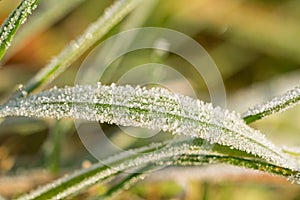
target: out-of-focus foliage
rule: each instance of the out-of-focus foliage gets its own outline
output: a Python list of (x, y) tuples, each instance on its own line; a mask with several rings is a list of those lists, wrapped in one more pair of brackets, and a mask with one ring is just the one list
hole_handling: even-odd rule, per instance
[[(139, 26), (154, 26), (170, 28), (186, 34), (198, 41), (208, 52), (218, 66), (224, 80), (228, 99), (228, 108), (242, 112), (249, 106), (267, 100), (280, 93), (299, 84), (300, 71), (300, 1), (294, 0), (283, 1), (279, 0), (274, 1), (212, 0), (160, 0), (152, 10), (150, 16)], [(48, 134), (55, 132), (56, 122), (51, 120), (22, 119), (8, 118), (0, 126), (0, 170), (2, 174), (0, 178), (0, 194), (10, 197), (14, 195), (31, 189), (54, 178), (54, 174), (48, 173), (44, 174), (36, 169), (44, 168), (50, 162), (58, 173), (68, 172), (81, 166), (85, 166), (94, 160), (87, 152), (72, 128), (68, 127), (58, 145), (57, 138)], [(2, 101), (16, 89), (18, 84), (24, 83), (42, 67), (70, 41), (83, 32), (85, 28), (101, 14), (113, 1), (109, 0), (90, 0), (84, 2), (40, 33), (34, 33), (20, 44), (20, 49), (13, 54), (10, 58), (1, 63), (0, 72), (0, 95)], [(165, 180), (149, 181), (120, 194), (116, 199), (168, 199), (172, 198), (185, 199), (299, 199), (300, 191), (297, 186), (289, 185), (283, 180), (271, 177), (245, 173), (240, 179), (227, 176), (219, 182), (213, 177), (209, 179), (198, 178), (184, 183), (177, 180), (171, 183)], [(300, 130), (299, 115), (299, 106), (294, 109), (285, 113), (272, 116), (262, 121), (256, 122), (253, 126), (268, 134), (269, 138), (279, 145), (283, 144), (300, 145), (300, 141), (297, 134)], [(81, 60), (78, 61), (55, 81), (55, 85), (73, 84), (75, 76)], [(124, 67), (150, 61), (147, 50), (138, 53), (139, 57), (129, 54), (120, 67)], [(17, 5), (17, 1), (1, 0), (0, 5), (0, 21), (2, 22)], [(185, 61), (173, 55), (169, 55), (165, 63), (183, 70), (188, 65)], [(192, 83), (204, 95), (200, 98), (209, 102), (209, 96), (204, 82)], [(106, 186), (97, 186), (84, 193), (82, 199), (103, 192)], [(124, 23), (132, 23), (129, 16), (125, 21), (110, 32), (108, 36), (125, 29)], [(47, 8), (47, 1), (42, 1), (37, 11)], [(108, 130), (115, 132), (113, 126), (103, 125)], [(62, 120), (59, 126), (65, 123), (69, 127), (71, 122)], [(60, 145), (60, 149), (53, 151), (52, 146)], [(29, 170), (38, 175), (26, 176)], [(32, 14), (27, 23), (36, 16)], [(245, 184), (244, 179), (252, 180)], [(19, 185), (10, 184), (16, 181)]]

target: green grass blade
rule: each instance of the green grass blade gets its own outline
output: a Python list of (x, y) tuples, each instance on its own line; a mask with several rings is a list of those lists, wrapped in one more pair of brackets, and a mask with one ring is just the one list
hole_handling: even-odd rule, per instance
[[(89, 26), (82, 35), (78, 37), (75, 41), (73, 41), (62, 50), (58, 56), (57, 56), (31, 79), (28, 84), (24, 85), (23, 92), (30, 93), (34, 90), (50, 82), (60, 74), (84, 53), (110, 30), (117, 24), (135, 8), (142, 0), (117, 0), (112, 6), (108, 8), (100, 18)], [(18, 91), (14, 96), (14, 98), (18, 97), (23, 96), (21, 91)]]
[(25, 26), (18, 33), (12, 42), (13, 47), (8, 50), (3, 60), (8, 60), (18, 52), (24, 45), (28, 41), (27, 38), (31, 37), (38, 34), (42, 32), (58, 21), (65, 16), (71, 11), (86, 0), (71, 0), (73, 1), (67, 0), (40, 0), (41, 7), (39, 7), (43, 9), (37, 10), (32, 16)]
[(25, 22), (27, 18), (37, 6), (38, 2), (38, 0), (22, 0), (22, 1), (18, 7), (13, 11), (2, 25), (0, 29), (0, 61), (9, 47), (13, 38), (17, 31), (20, 26)]
[(276, 97), (269, 101), (260, 105), (255, 106), (248, 109), (248, 111), (244, 114), (243, 115), (244, 121), (248, 124), (260, 119), (278, 112), (282, 112), (300, 103), (300, 87), (296, 87), (293, 89), (288, 91), (284, 94), (280, 96)]
[(65, 141), (68, 133), (72, 133), (73, 132), (75, 128), (73, 122), (73, 120), (58, 120), (51, 126), (50, 131), (48, 138), (44, 144), (45, 164), (50, 171), (55, 174), (57, 174), (60, 170), (61, 159), (62, 151), (61, 152), (63, 140), (64, 141)]
[(206, 164), (217, 164), (221, 163), (242, 167), (244, 168), (258, 170), (263, 172), (267, 172), (271, 174), (282, 176), (288, 178), (291, 182), (298, 181), (299, 183), (299, 171), (297, 171), (275, 165), (258, 160), (254, 160), (243, 158), (215, 154), (211, 153), (212, 154), (209, 153), (205, 154), (188, 154), (181, 156), (175, 164), (182, 166), (194, 166)]

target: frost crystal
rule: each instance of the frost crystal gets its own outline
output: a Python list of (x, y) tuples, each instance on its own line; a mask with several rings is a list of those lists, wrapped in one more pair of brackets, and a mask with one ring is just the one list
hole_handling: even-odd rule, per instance
[(262, 118), (277, 112), (282, 112), (300, 103), (300, 87), (298, 86), (282, 95), (278, 97), (276, 97), (269, 101), (263, 104), (252, 107), (244, 114), (245, 119), (246, 118), (252, 118), (250, 117)]
[(218, 107), (214, 108), (212, 104), (203, 102), (183, 95), (173, 93), (161, 88), (153, 88), (148, 90), (145, 88), (128, 86), (117, 86), (113, 84), (109, 86), (99, 84), (95, 85), (84, 85), (71, 87), (67, 87), (60, 89), (55, 88), (38, 94), (13, 100), (0, 107), (0, 117), (11, 116), (30, 116), (60, 118), (65, 117), (118, 124), (118, 125), (140, 127), (156, 130), (168, 131), (177, 135), (186, 135), (195, 138), (201, 138), (210, 142), (228, 146), (260, 157), (277, 165), (293, 169), (298, 169), (296, 161), (284, 153), (263, 136), (260, 132), (253, 129), (246, 125), (237, 113), (222, 109)]

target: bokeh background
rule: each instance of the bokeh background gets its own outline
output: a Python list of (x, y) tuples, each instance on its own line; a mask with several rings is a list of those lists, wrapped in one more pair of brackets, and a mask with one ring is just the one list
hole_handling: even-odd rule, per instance
[[(120, 31), (136, 27), (164, 27), (179, 31), (191, 37), (204, 47), (217, 65), (224, 81), (227, 97), (228, 108), (243, 113), (248, 107), (264, 101), (300, 84), (300, 0), (262, 0), (258, 1), (234, 0), (155, 0), (147, 1), (107, 34), (106, 38)], [(87, 151), (78, 137), (72, 120), (68, 119), (58, 121), (18, 117), (5, 119), (0, 125), (0, 195), (8, 198), (37, 187), (75, 169), (87, 167), (96, 161)], [(51, 60), (67, 44), (81, 34), (90, 23), (96, 20), (113, 1), (109, 0), (88, 0), (74, 1), (73, 7), (61, 13), (62, 7), (67, 0), (40, 0), (40, 6), (19, 31), (15, 40), (0, 66), (0, 96), (2, 104), (21, 84), (26, 83), (34, 74)], [(212, 167), (184, 168), (170, 168), (156, 172), (133, 188), (116, 196), (115, 199), (271, 199), (300, 199), (300, 187), (292, 184), (283, 179), (256, 172), (221, 165)], [(298, 106), (289, 111), (266, 118), (251, 125), (260, 130), (277, 145), (300, 146), (300, 107)], [(192, 79), (193, 73), (188, 71), (188, 63), (172, 54), (168, 54), (159, 59), (148, 56), (151, 49), (128, 54), (123, 60), (114, 76), (109, 77), (112, 83), (125, 71), (133, 66), (155, 60), (175, 67), (184, 73), (199, 94), (198, 98), (206, 101), (210, 101), (204, 81)], [(51, 84), (60, 86), (73, 85), (77, 71), (86, 54)], [(10, 0), (1, 0), (0, 5), (0, 23), (4, 20), (20, 1)], [(74, 199), (86, 199), (91, 198), (104, 191), (106, 186), (100, 184)], [(114, 126), (101, 125), (110, 132), (118, 132)], [(59, 5), (60, 9), (53, 9)]]

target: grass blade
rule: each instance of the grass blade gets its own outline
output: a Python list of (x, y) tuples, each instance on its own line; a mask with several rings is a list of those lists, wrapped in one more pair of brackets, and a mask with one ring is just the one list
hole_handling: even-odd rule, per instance
[[(136, 7), (141, 0), (118, 0), (110, 7), (109, 7), (99, 19), (88, 27), (83, 34), (73, 41), (62, 50), (58, 56), (57, 56), (31, 79), (28, 84), (24, 85), (23, 92), (30, 93), (34, 90), (52, 81), (56, 77), (60, 74), (76, 60), (85, 52), (118, 23)], [(12, 98), (23, 96), (22, 91), (18, 91)]]
[(254, 160), (236, 157), (216, 154), (212, 153), (209, 153), (205, 154), (190, 154), (184, 155), (178, 159), (177, 163), (175, 164), (182, 166), (194, 166), (206, 164), (217, 164), (221, 163), (228, 164), (245, 168), (258, 170), (264, 172), (268, 172), (268, 173), (281, 176), (286, 177), (293, 182), (298, 181), (299, 183), (299, 172), (286, 168), (285, 168), (258, 160)]
[(280, 96), (276, 97), (269, 101), (260, 105), (259, 105), (249, 108), (247, 112), (243, 115), (245, 117), (243, 117), (246, 123), (251, 123), (255, 121), (263, 118), (270, 115), (278, 112), (282, 112), (300, 103), (300, 87), (296, 87), (293, 89), (288, 91), (284, 94)]
[[(206, 153), (199, 154), (199, 152), (191, 152), (182, 155), (175, 160), (173, 164), (175, 166), (200, 166), (208, 164), (218, 164), (222, 163), (260, 171), (288, 178), (290, 181), (299, 183), (299, 171), (292, 170), (268, 163), (239, 151), (234, 150), (224, 146), (217, 145), (210, 151), (206, 151)], [(145, 177), (148, 170), (154, 170), (159, 169), (159, 166), (153, 164), (149, 164), (136, 171), (139, 173), (126, 174), (126, 176), (122, 178), (122, 180), (118, 182), (107, 190), (105, 193), (98, 197), (99, 198), (104, 199), (112, 197), (125, 189), (129, 188), (135, 184), (141, 179)], [(201, 145), (203, 141), (199, 140), (194, 140), (193, 144), (194, 144), (193, 148), (201, 149)]]
[(47, 4), (45, 5), (40, 5), (46, 9), (38, 10), (32, 16), (26, 25), (16, 36), (12, 42), (13, 47), (8, 50), (3, 60), (8, 60), (18, 52), (24, 45), (28, 41), (27, 38), (31, 37), (38, 34), (42, 32), (58, 21), (79, 5), (86, 0), (75, 0), (71, 1), (67, 0), (51, 0), (53, 1), (45, 0), (40, 0), (40, 4)]
[[(181, 140), (173, 140), (137, 149), (136, 152), (145, 152), (141, 157), (140, 153), (133, 156), (119, 156), (112, 161), (106, 161), (110, 167), (102, 164), (94, 164), (91, 168), (83, 170), (67, 177), (62, 178), (53, 183), (39, 189), (30, 194), (20, 197), (20, 199), (25, 199), (29, 200), (38, 199), (61, 199), (73, 194), (100, 181), (106, 180), (109, 177), (113, 177), (117, 174), (125, 170), (141, 166), (146, 166), (142, 169), (152, 169), (161, 165), (167, 164), (178, 165), (201, 165), (211, 163), (224, 163), (252, 169), (256, 169), (278, 175), (298, 180), (299, 173), (300, 172), (278, 166), (257, 159), (249, 158), (241, 158), (222, 154), (213, 150), (209, 151), (202, 150), (200, 146), (194, 145), (190, 145), (190, 139), (185, 139)], [(123, 187), (127, 183), (135, 177), (135, 175), (130, 175), (120, 182), (119, 186)], [(108, 191), (115, 192), (121, 188), (113, 187)], [(232, 150), (227, 147), (223, 147), (230, 151)], [(103, 197), (107, 197), (108, 193), (102, 196)]]
[(0, 31), (0, 61), (9, 47), (14, 36), (20, 26), (25, 22), (27, 18), (31, 13), (37, 6), (38, 2), (38, 0), (22, 0), (22, 1), (18, 7), (13, 11), (2, 25)]
[(290, 168), (297, 168), (297, 162), (285, 154), (268, 140), (259, 132), (246, 125), (237, 113), (231, 112), (217, 108), (213, 108), (212, 104), (207, 103), (181, 95), (172, 93), (162, 88), (153, 88), (149, 90), (138, 87), (134, 88), (130, 86), (105, 86), (99, 84), (95, 85), (87, 85), (71, 87), (67, 87), (62, 89), (57, 88), (24, 98), (13, 100), (0, 107), (0, 117), (13, 116), (30, 116), (60, 118), (66, 117), (112, 123), (125, 126), (130, 126), (146, 128), (158, 130), (168, 131), (176, 135), (185, 135), (206, 140), (213, 144), (218, 144), (227, 146), (256, 155), (272, 163)]
[[(159, 143), (161, 144), (152, 145), (138, 149), (134, 152), (139, 153), (145, 153), (144, 158), (140, 158), (138, 154), (132, 156), (125, 153), (118, 155), (115, 157), (100, 163), (96, 164), (89, 168), (77, 172), (69, 176), (64, 177), (29, 194), (18, 198), (23, 200), (44, 199), (61, 199), (75, 194), (86, 188), (91, 186), (97, 183), (97, 182), (106, 180), (107, 178), (111, 178), (115, 176), (125, 170), (143, 165), (149, 162), (154, 162), (158, 161), (163, 157), (167, 156), (167, 153), (163, 156), (156, 156), (155, 151), (156, 152), (160, 152), (159, 149), (162, 149), (165, 145), (165, 143)], [(155, 159), (153, 159), (155, 155)]]

